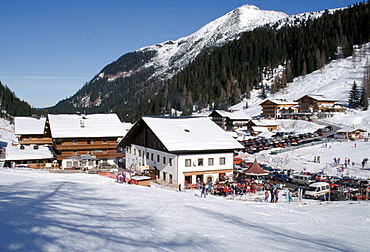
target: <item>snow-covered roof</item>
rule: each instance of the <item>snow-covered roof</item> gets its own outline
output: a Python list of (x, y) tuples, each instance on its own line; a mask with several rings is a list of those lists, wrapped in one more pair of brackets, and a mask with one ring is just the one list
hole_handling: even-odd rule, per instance
[(364, 132), (368, 131), (366, 129), (358, 128), (344, 127), (346, 128), (342, 128), (336, 131), (338, 133), (347, 133), (359, 131), (360, 132)]
[(284, 99), (265, 99), (264, 101), (259, 104), (260, 105), (261, 105), (266, 102), (269, 101), (276, 104), (277, 105), (294, 105), (298, 104), (297, 102), (289, 101), (288, 101)]
[(12, 161), (13, 160), (35, 160), (52, 159), (54, 158), (53, 154), (51, 150), (51, 147), (45, 146), (38, 146), (38, 149), (34, 149), (33, 145), (28, 146), (24, 146), (23, 145), (24, 149), (20, 149), (20, 145), (15, 146), (9, 145), (6, 149), (6, 160)]
[(307, 94), (309, 95), (305, 95), (301, 97), (296, 100), (297, 101), (301, 99), (306, 96), (316, 100), (319, 101), (333, 102), (337, 102), (338, 101), (337, 99), (325, 98), (325, 96), (324, 95), (314, 94)]
[(252, 128), (253, 131), (258, 132), (267, 132), (268, 130), (266, 127), (254, 126)]
[(32, 117), (16, 117), (14, 118), (15, 128), (15, 134), (18, 135), (41, 135), (44, 133), (44, 129), (46, 121), (45, 117), (38, 118)]
[(243, 112), (241, 111), (236, 111), (232, 112), (220, 110), (214, 110), (223, 117), (228, 118), (232, 120), (249, 120), (252, 118)]
[(170, 152), (187, 151), (216, 150), (224, 150), (243, 149), (244, 147), (208, 118), (200, 118), (196, 117), (182, 118), (158, 117), (142, 117), (142, 119)]
[(275, 121), (271, 120), (252, 120), (253, 123), (257, 126), (262, 126), (260, 127), (269, 126), (276, 126), (279, 124)]
[(49, 120), (51, 133), (53, 138), (81, 138), (104, 137), (122, 137), (127, 133), (117, 115), (112, 113), (113, 114), (86, 114), (88, 115), (80, 114), (48, 114)]

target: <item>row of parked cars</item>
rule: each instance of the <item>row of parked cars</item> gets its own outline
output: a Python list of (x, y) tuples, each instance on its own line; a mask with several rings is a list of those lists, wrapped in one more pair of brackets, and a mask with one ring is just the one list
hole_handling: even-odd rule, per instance
[(309, 143), (315, 141), (320, 141), (323, 135), (326, 133), (334, 130), (333, 126), (328, 126), (319, 129), (314, 132), (310, 133), (303, 133), (299, 134), (291, 132), (278, 132), (273, 135), (269, 138), (261, 137), (257, 137), (241, 141), (241, 144), (244, 146), (247, 153), (252, 154), (259, 152), (263, 150), (269, 150), (273, 148), (282, 148), (290, 146), (296, 146), (302, 144)]
[(318, 133), (304, 133), (300, 134), (290, 133), (277, 133), (270, 138), (259, 137), (253, 138), (246, 140), (244, 140), (240, 143), (245, 147), (245, 151), (250, 154), (258, 153), (263, 150), (269, 150), (275, 148), (282, 148), (291, 146), (295, 146), (315, 141), (322, 141)]

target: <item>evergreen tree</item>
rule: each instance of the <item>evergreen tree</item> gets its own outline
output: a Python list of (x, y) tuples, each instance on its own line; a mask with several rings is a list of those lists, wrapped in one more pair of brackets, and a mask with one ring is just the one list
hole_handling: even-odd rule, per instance
[(354, 81), (349, 97), (348, 102), (349, 107), (352, 108), (356, 109), (356, 108), (360, 107), (360, 103), (361, 95), (359, 90), (358, 89), (356, 82)]

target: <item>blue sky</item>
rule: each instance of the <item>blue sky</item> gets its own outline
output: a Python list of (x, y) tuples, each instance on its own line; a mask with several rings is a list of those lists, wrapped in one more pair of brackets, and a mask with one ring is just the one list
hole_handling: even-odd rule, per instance
[(71, 0), (0, 0), (0, 79), (2, 83), (7, 85), (19, 98), (28, 102), (35, 107), (45, 107), (54, 105), (60, 100), (71, 96), (104, 67), (124, 54), (146, 46), (189, 35), (211, 21), (244, 4), (252, 4), (264, 10), (274, 10), (292, 14), (349, 6), (359, 1), (331, 0), (313, 0), (309, 1), (277, 0), (256, 1), (250, 0), (150, 0), (89, 0), (83, 1)]

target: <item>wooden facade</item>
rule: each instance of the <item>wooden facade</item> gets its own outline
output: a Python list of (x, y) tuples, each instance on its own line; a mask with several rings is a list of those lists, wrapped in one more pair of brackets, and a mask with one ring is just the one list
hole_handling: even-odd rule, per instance
[(70, 138), (66, 138), (54, 139), (53, 143), (53, 147), (56, 155), (56, 160), (61, 160), (66, 159), (72, 156), (90, 155), (96, 157), (96, 159), (103, 160), (113, 159), (123, 157), (123, 153), (119, 153), (117, 150), (117, 138), (114, 138), (78, 138), (74, 139)]
[(276, 118), (278, 118), (287, 113), (293, 112), (293, 111), (292, 107), (296, 106), (298, 102), (288, 102), (285, 100), (273, 100), (268, 99), (259, 104), (262, 108), (262, 111), (261, 116), (267, 118), (271, 117)]
[(305, 95), (300, 98), (294, 101), (298, 102), (298, 113), (306, 113), (308, 114), (322, 112), (329, 112), (334, 106), (335, 102), (337, 102), (337, 100), (324, 98), (324, 96), (320, 95)]
[[(15, 133), (18, 139), (18, 143), (22, 145), (52, 145), (52, 138), (50, 130), (49, 122), (47, 118), (31, 117), (16, 117), (14, 123), (25, 124), (20, 127), (16, 127), (16, 131)], [(29, 131), (27, 128), (29, 126), (26, 124), (31, 124), (30, 127), (35, 127), (38, 129)]]

